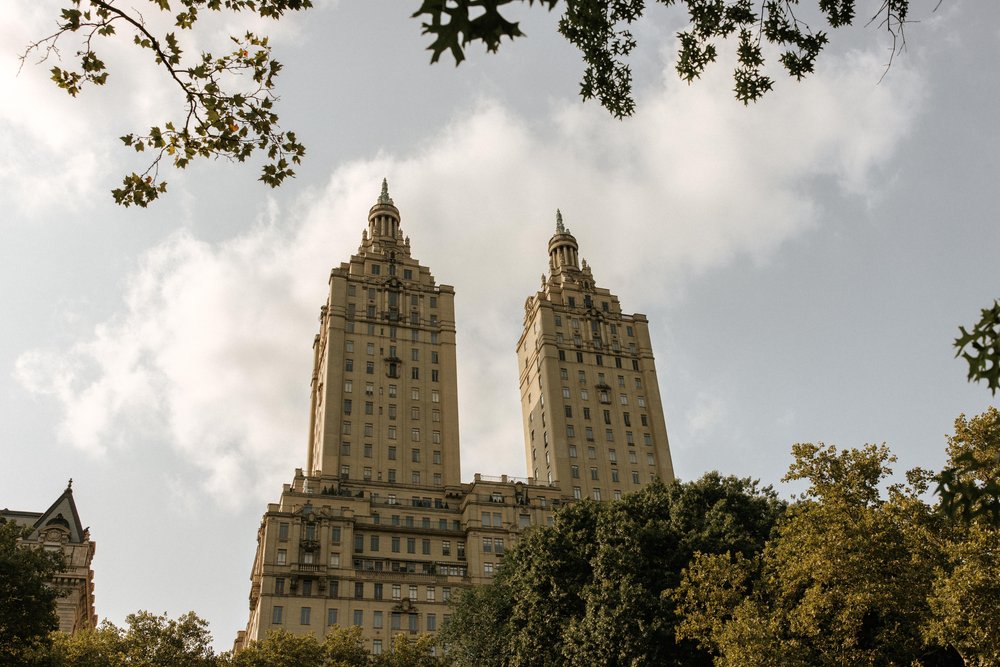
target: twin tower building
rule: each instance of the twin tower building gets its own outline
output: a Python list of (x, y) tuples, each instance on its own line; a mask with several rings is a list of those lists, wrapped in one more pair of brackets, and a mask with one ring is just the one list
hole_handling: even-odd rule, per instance
[(557, 214), (556, 231), (548, 243), (549, 271), (540, 290), (526, 300), (523, 332), (516, 346), (528, 479), (476, 474), (472, 483), (462, 483), (460, 472), (454, 288), (436, 282), (430, 271), (411, 256), (410, 242), (400, 228), (400, 215), (383, 180), (381, 195), (371, 209), (358, 253), (330, 273), (328, 298), (320, 313), (320, 331), (315, 338), (307, 461), (262, 517), (252, 572), (248, 626), (236, 639), (237, 649), (277, 628), (322, 637), (331, 626), (360, 626), (368, 649), (379, 654), (397, 633), (434, 632), (449, 620), (449, 599), (460, 589), (488, 583), (522, 530), (551, 523), (560, 506), (583, 499), (611, 501), (656, 479), (673, 480), (673, 470), (646, 317), (622, 312), (618, 297), (596, 284), (588, 263), (579, 259), (577, 242)]

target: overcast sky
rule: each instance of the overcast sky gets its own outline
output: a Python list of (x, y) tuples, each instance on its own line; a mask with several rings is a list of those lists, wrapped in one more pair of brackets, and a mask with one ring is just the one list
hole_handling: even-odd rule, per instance
[[(209, 620), (219, 648), (227, 648), (246, 621), (250, 573), (260, 515), (305, 460), (311, 349), (329, 270), (355, 252), (384, 175), (417, 258), (456, 290), (463, 479), (475, 473), (525, 475), (514, 350), (525, 303), (547, 267), (546, 246), (559, 207), (600, 284), (618, 295), (625, 310), (649, 316), (675, 471), (686, 480), (714, 469), (779, 485), (794, 442), (822, 441), (848, 447), (887, 442), (899, 459), (897, 469), (942, 466), (946, 435), (958, 413), (979, 414), (991, 401), (987, 388), (968, 384), (950, 341), (1000, 294), (997, 198), (1000, 173), (1000, 3), (959, 0), (913, 0), (906, 48), (883, 79), (891, 41), (872, 26), (833, 33), (812, 77), (799, 84), (778, 74), (774, 93), (747, 109), (731, 97), (732, 44), (699, 83), (686, 85), (672, 71), (681, 14), (655, 5), (637, 31), (635, 117), (620, 122), (578, 96), (579, 55), (554, 32), (557, 17), (537, 8), (523, 13), (525, 38), (490, 57), (474, 47), (467, 63), (430, 65), (412, 3), (341, 0), (266, 26), (285, 69), (280, 78), (282, 125), (297, 132), (309, 149), (298, 176), (275, 192), (256, 182), (256, 167), (215, 162), (166, 173), (170, 193), (148, 210), (118, 209), (108, 194), (126, 172), (145, 167), (116, 137), (178, 115), (182, 99), (125, 40), (102, 50), (112, 72), (108, 87), (70, 99), (48, 80), (49, 64), (17, 70), (20, 47), (51, 30), (59, 2), (7, 2), (0, 28), (0, 402), (0, 507), (42, 511), (73, 477), (79, 512), (96, 542), (96, 601), (99, 616), (120, 623), (131, 610), (195, 611)], [(208, 48), (254, 22), (226, 17), (213, 20), (188, 48)]]

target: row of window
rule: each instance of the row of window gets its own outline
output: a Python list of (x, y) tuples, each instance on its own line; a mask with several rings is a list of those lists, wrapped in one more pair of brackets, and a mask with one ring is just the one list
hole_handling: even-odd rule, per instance
[[(365, 330), (368, 336), (385, 336), (385, 328), (369, 322)], [(421, 331), (416, 328), (411, 328), (411, 342), (417, 343), (422, 342)], [(389, 325), (389, 339), (393, 341), (397, 340), (398, 331), (398, 327), (394, 325)], [(345, 333), (352, 334), (356, 333), (354, 321), (349, 320), (345, 322)], [(429, 337), (430, 344), (439, 344), (439, 333), (431, 331)]]
[[(344, 398), (343, 403), (343, 411), (345, 415), (351, 415), (353, 412), (353, 399)], [(389, 420), (396, 420), (398, 415), (398, 406), (395, 404), (388, 404), (387, 411)], [(365, 415), (374, 415), (374, 401), (363, 401), (363, 410)], [(420, 420), (420, 406), (411, 406), (410, 410), (411, 420)], [(432, 422), (440, 422), (440, 410), (432, 409), (431, 414)], [(353, 391), (351, 380), (345, 381), (345, 393), (350, 393)], [(379, 409), (379, 415), (383, 414), (381, 405)]]
[[(368, 299), (372, 300), (377, 298), (378, 290), (374, 287), (362, 288), (362, 295), (366, 294)], [(390, 305), (398, 305), (399, 293), (391, 290), (387, 292)], [(410, 293), (410, 306), (415, 307), (419, 305), (419, 299), (421, 295)], [(353, 284), (348, 284), (348, 296), (353, 297), (358, 295), (357, 285)], [(430, 296), (428, 300), (430, 308), (437, 308), (439, 299), (435, 296)], [(404, 279), (408, 280), (412, 279), (412, 269), (404, 269)], [(373, 271), (373, 275), (377, 275), (379, 271)], [(379, 265), (371, 265), (376, 269)]]
[[(399, 364), (390, 361), (387, 365), (387, 377), (394, 378), (400, 378), (399, 370)], [(410, 368), (410, 380), (420, 380), (420, 368), (415, 366)], [(375, 374), (375, 361), (367, 361), (365, 368), (365, 373), (371, 375)], [(354, 362), (352, 358), (345, 358), (345, 371), (354, 371)], [(440, 374), (439, 370), (431, 369), (431, 382), (439, 382)]]
[[(388, 398), (398, 398), (398, 386), (390, 383), (387, 387)], [(410, 391), (410, 399), (413, 401), (420, 401), (420, 387), (412, 387)], [(431, 392), (431, 403), (440, 403), (440, 391), (434, 388)], [(353, 393), (353, 380), (349, 379), (345, 381), (345, 393)], [(365, 389), (366, 395), (374, 395), (374, 383), (368, 382)], [(349, 358), (345, 366), (346, 370), (353, 370), (353, 363)]]
[[(398, 612), (388, 612), (389, 618), (389, 630), (398, 631), (403, 629), (403, 617), (406, 616), (406, 630), (412, 633), (420, 632), (419, 614), (412, 612), (408, 613)], [(372, 629), (384, 629), (385, 612), (377, 609), (371, 612)], [(299, 609), (299, 625), (311, 625), (313, 616), (312, 607), (304, 606)], [(284, 605), (274, 605), (272, 609), (271, 624), (280, 625), (284, 623)], [(433, 632), (438, 629), (436, 613), (426, 613), (424, 631)], [(365, 623), (365, 610), (357, 609), (353, 611), (353, 625), (363, 627)], [(339, 625), (338, 610), (330, 607), (327, 611), (327, 626)], [(380, 654), (383, 648), (382, 640), (376, 639), (373, 642), (373, 653)], [(450, 619), (450, 615), (443, 615), (443, 623), (447, 624)]]
[[(370, 304), (365, 307), (364, 316), (373, 319), (379, 316), (377, 307), (373, 304)], [(399, 307), (390, 305), (386, 312), (391, 320), (398, 320), (400, 317)], [(355, 303), (347, 303), (347, 318), (352, 319), (356, 317), (358, 310)], [(419, 325), (421, 322), (420, 314), (416, 311), (410, 312), (409, 323), (413, 325)], [(436, 314), (431, 314), (429, 320), (432, 325), (438, 323), (438, 318)]]
[[(374, 423), (364, 423), (362, 432), (364, 437), (369, 438), (374, 437)], [(346, 420), (342, 422), (342, 435), (351, 435), (353, 430), (353, 426), (351, 421)], [(421, 429), (417, 427), (410, 428), (411, 434), (411, 441), (418, 442), (421, 440)], [(397, 439), (397, 430), (395, 426), (387, 426), (387, 432), (389, 439)], [(441, 443), (441, 432), (434, 429), (431, 433), (431, 438), (433, 443)]]
[[(354, 584), (353, 596), (356, 600), (368, 597), (375, 600), (385, 600), (386, 585), (381, 582), (368, 583), (357, 580)], [(285, 595), (287, 590), (294, 587), (299, 588), (302, 596), (308, 597), (313, 595), (314, 581), (308, 578), (288, 587), (286, 578), (278, 577), (274, 579), (274, 595)], [(403, 597), (403, 585), (398, 583), (389, 585), (389, 592), (393, 601), (400, 601)], [(329, 592), (329, 597), (337, 599), (340, 595), (340, 580), (332, 579), (328, 582)], [(427, 585), (424, 589), (425, 598), (427, 602), (435, 602), (437, 598), (437, 586)], [(418, 600), (418, 586), (411, 584), (406, 592), (409, 600), (414, 602)], [(441, 588), (442, 601), (447, 602), (451, 597), (451, 586), (445, 586)]]
[[(345, 353), (353, 353), (355, 350), (355, 342), (349, 339), (345, 341)], [(366, 354), (369, 356), (375, 356), (375, 342), (366, 342)], [(411, 361), (415, 362), (420, 361), (420, 348), (411, 348)], [(430, 359), (432, 364), (439, 364), (439, 352), (432, 349)], [(389, 349), (389, 358), (398, 358), (396, 346), (392, 345)], [(379, 347), (379, 355), (384, 357), (384, 348)]]
[[(441, 508), (445, 507), (445, 503), (439, 499), (423, 498), (413, 495), (408, 504), (414, 507), (432, 507)], [(390, 526), (418, 527), (414, 516), (408, 515), (401, 517), (398, 513), (390, 516)], [(443, 531), (449, 530), (456, 531), (461, 531), (461, 522), (457, 519), (452, 519), (450, 525), (448, 519), (438, 518), (436, 529)], [(305, 525), (302, 538), (311, 541), (317, 539), (317, 526), (313, 522)], [(491, 524), (489, 517), (489, 513), (483, 512), (483, 524), (489, 526), (502, 527), (501, 515), (497, 513), (491, 513), (495, 521)], [(278, 540), (285, 540), (289, 539), (290, 524), (286, 522), (280, 522), (278, 526)], [(338, 526), (330, 526), (331, 544), (341, 544), (342, 528)], [(430, 529), (435, 526), (429, 516), (420, 517), (419, 528)], [(395, 494), (387, 494), (386, 505), (403, 505)], [(377, 512), (372, 512), (372, 524), (381, 525), (381, 515)], [(373, 505), (381, 502), (379, 494), (372, 492), (371, 498)], [(545, 505), (545, 498), (540, 496), (543, 506)]]
[[(376, 471), (370, 466), (364, 466), (362, 469), (362, 479), (366, 481), (383, 481), (383, 474), (382, 470)], [(415, 485), (420, 485), (425, 483), (426, 477), (422, 472), (418, 470), (410, 471), (410, 478), (409, 483)], [(392, 467), (386, 471), (386, 477), (384, 481), (392, 484), (401, 483), (397, 470)], [(351, 466), (343, 463), (340, 470), (340, 479), (344, 480), (348, 480), (352, 478)], [(435, 472), (430, 475), (430, 483), (435, 486), (441, 486), (443, 483), (442, 473)]]
[[(570, 465), (570, 474), (572, 479), (580, 479), (580, 469), (578, 465)], [(611, 482), (620, 482), (619, 470), (615, 468), (611, 468)], [(590, 467), (590, 479), (595, 481), (599, 480), (599, 470), (595, 467)], [(639, 471), (632, 471), (632, 482), (639, 483)], [(654, 465), (654, 461), (651, 454), (649, 460), (649, 465)]]
[[(610, 410), (605, 409), (603, 412), (603, 420), (605, 424), (609, 425), (613, 424), (612, 415)], [(623, 412), (622, 416), (625, 427), (629, 427), (632, 425), (630, 412)], [(564, 405), (564, 416), (569, 419), (573, 418), (573, 407), (569, 405)], [(584, 420), (591, 420), (591, 409), (585, 406), (582, 410), (582, 416)], [(640, 426), (648, 426), (648, 416), (644, 413), (640, 413)], [(564, 398), (565, 392), (569, 390), (564, 390)], [(622, 403), (627, 404), (627, 401)]]
[[(603, 355), (599, 354), (594, 354), (594, 363), (598, 366), (604, 366), (603, 360)], [(575, 354), (575, 359), (577, 363), (586, 363), (583, 352), (577, 351)], [(621, 369), (624, 368), (622, 357), (614, 356), (615, 368)], [(639, 359), (631, 359), (631, 367), (633, 371), (640, 371)], [(558, 356), (559, 361), (567, 361), (567, 355), (565, 350), (559, 349)], [(599, 346), (599, 340), (594, 345)], [(582, 343), (574, 341), (578, 345)]]

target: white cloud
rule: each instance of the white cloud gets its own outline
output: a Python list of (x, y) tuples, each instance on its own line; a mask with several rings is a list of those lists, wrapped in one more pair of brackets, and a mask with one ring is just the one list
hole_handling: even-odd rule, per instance
[[(323, 191), (301, 201), (294, 212), (270, 210), (257, 225), (227, 242), (210, 244), (180, 232), (147, 253), (132, 277), (120, 312), (64, 354), (34, 350), (21, 355), (17, 374), (28, 391), (53, 394), (65, 410), (61, 436), (81, 448), (98, 450), (111, 441), (143, 446), (137, 431), (151, 430), (204, 472), (203, 486), (220, 498), (272, 497), (289, 464), (304, 461), (311, 343), (329, 269), (354, 252), (382, 176), (387, 174), (415, 255), (431, 268), (439, 281), (457, 286), (461, 414), (465, 478), (473, 472), (525, 474), (513, 348), (521, 327), (522, 305), (548, 264), (544, 249), (559, 206), (600, 282), (622, 296), (625, 308), (657, 315), (689, 279), (743, 255), (764, 260), (791, 237), (817, 224), (816, 184), (835, 184), (862, 197), (911, 125), (920, 95), (920, 80), (899, 66), (891, 80), (875, 88), (871, 76), (873, 56), (854, 54), (840, 60), (827, 57), (828, 71), (747, 110), (731, 100), (723, 73), (689, 88), (668, 72), (662, 88), (642, 96), (639, 115), (620, 124), (592, 105), (558, 108), (548, 121), (529, 122), (495, 102), (481, 101), (409, 155), (383, 155), (337, 167)], [(725, 411), (718, 400), (705, 400), (686, 419), (691, 433), (707, 432)]]
[(703, 393), (699, 393), (690, 409), (685, 416), (686, 428), (689, 435), (696, 439), (709, 435), (718, 430), (722, 423), (727, 411), (722, 399), (718, 396)]

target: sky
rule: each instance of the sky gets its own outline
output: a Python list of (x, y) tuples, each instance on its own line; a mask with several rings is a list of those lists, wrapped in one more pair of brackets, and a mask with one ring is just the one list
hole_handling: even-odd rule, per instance
[(693, 86), (679, 80), (673, 69), (683, 12), (654, 5), (634, 31), (639, 45), (632, 61), (638, 111), (621, 122), (578, 95), (583, 66), (576, 51), (555, 32), (559, 14), (528, 7), (517, 13), (528, 36), (491, 55), (474, 46), (460, 68), (447, 61), (431, 66), (413, 2), (324, 0), (306, 13), (273, 22), (228, 15), (210, 18), (184, 44), (188, 50), (211, 49), (249, 28), (267, 31), (281, 63), (279, 115), (308, 147), (297, 176), (275, 191), (257, 182), (259, 164), (202, 163), (165, 174), (170, 191), (147, 210), (116, 207), (109, 193), (127, 172), (146, 168), (116, 137), (179, 116), (182, 102), (167, 80), (124, 39), (100, 50), (112, 73), (107, 86), (70, 98), (48, 80), (50, 64), (18, 63), (23, 47), (52, 30), (59, 2), (7, 3), (0, 34), (0, 508), (43, 511), (71, 479), (80, 515), (96, 542), (96, 603), (99, 617), (119, 623), (139, 608), (176, 615), (192, 609), (209, 621), (218, 649), (226, 649), (246, 622), (249, 577), (261, 515), (306, 458), (311, 347), (330, 269), (353, 254), (385, 176), (415, 255), (441, 283), (455, 285), (463, 480), (477, 473), (525, 476), (515, 353), (526, 298), (538, 288), (558, 207), (601, 285), (649, 319), (675, 472), (687, 481), (711, 470), (758, 479), (788, 496), (797, 489), (781, 483), (794, 442), (821, 442), (847, 447), (886, 442), (899, 459), (895, 470), (942, 467), (946, 437), (959, 414), (980, 414), (993, 399), (985, 386), (968, 384), (950, 341), (998, 296), (997, 182), (1000, 175), (1000, 3), (913, 0), (904, 49), (886, 70), (892, 40), (872, 24), (834, 31), (813, 75), (800, 83), (776, 73), (775, 91), (746, 108), (732, 96), (733, 44), (720, 44), (720, 59)]

